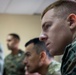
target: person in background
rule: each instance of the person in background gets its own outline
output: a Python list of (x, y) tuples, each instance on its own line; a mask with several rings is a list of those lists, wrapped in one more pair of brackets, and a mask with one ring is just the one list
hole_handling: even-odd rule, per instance
[(0, 42), (0, 75), (3, 75), (3, 71), (4, 59), (3, 50), (3, 48)]
[(60, 71), (60, 67), (61, 67), (60, 63), (54, 60), (53, 57), (52, 55), (51, 57), (51, 55), (47, 49), (44, 42), (40, 41), (39, 42), (39, 38), (35, 38), (30, 40), (25, 44), (26, 49), (25, 52), (25, 56), (24, 63), (26, 66), (25, 65), (26, 71), (27, 72), (28, 71), (30, 73), (38, 73), (42, 75), (61, 75)]
[(76, 75), (76, 2), (71, 0), (60, 0), (58, 1), (57, 1), (49, 5), (43, 12), (41, 17), (42, 31), (40, 36), (40, 40), (45, 42), (45, 43), (47, 47), (47, 48), (52, 55), (52, 56), (59, 55), (63, 54), (64, 53), (62, 60), (61, 71), (62, 75)]
[(25, 74), (24, 71), (24, 67), (25, 67), (23, 63), (24, 56), (24, 52), (20, 49), (19, 48), (20, 39), (19, 35), (14, 33), (10, 33), (9, 35), (8, 33), (7, 40), (7, 46), (10, 51), (11, 49), (11, 53), (8, 55), (6, 57), (4, 61), (4, 75), (24, 75)]

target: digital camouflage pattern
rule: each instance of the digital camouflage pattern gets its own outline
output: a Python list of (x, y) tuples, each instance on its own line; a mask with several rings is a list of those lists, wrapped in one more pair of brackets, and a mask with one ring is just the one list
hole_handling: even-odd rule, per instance
[(61, 68), (61, 64), (58, 62), (54, 60), (50, 63), (47, 74), (45, 75), (61, 75), (60, 68)]
[(14, 55), (10, 54), (5, 58), (4, 71), (4, 75), (24, 75), (24, 67), (25, 67), (23, 63), (22, 62), (24, 58), (24, 52), (20, 50), (19, 51), (17, 55)]

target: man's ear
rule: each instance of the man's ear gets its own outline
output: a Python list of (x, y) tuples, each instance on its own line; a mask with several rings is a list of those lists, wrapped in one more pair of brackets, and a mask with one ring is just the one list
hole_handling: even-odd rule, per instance
[(45, 61), (46, 57), (46, 52), (43, 51), (40, 53), (40, 57), (41, 61)]
[(69, 22), (69, 26), (71, 30), (75, 28), (76, 28), (76, 15), (74, 14), (70, 14), (67, 19)]

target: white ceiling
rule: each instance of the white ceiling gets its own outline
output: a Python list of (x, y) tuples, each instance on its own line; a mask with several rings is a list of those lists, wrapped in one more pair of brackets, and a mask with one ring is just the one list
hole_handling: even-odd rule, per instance
[(38, 14), (42, 13), (42, 12), (45, 8), (46, 7), (51, 3), (55, 1), (58, 1), (56, 0), (0, 0), (0, 13), (5, 14), (28, 14), (33, 15), (34, 14)]

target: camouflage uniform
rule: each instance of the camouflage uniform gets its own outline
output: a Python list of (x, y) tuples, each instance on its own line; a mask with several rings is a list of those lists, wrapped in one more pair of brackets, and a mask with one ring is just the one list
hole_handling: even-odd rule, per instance
[(50, 63), (47, 74), (45, 75), (61, 75), (60, 69), (61, 65), (60, 63), (54, 60)]
[(76, 75), (76, 41), (75, 40), (65, 48), (64, 57), (63, 55), (62, 62), (61, 71), (62, 75)]
[(18, 54), (14, 55), (10, 54), (5, 58), (4, 71), (4, 75), (24, 75), (24, 64), (23, 66), (22, 62), (24, 58), (24, 52), (20, 50), (19, 50)]

